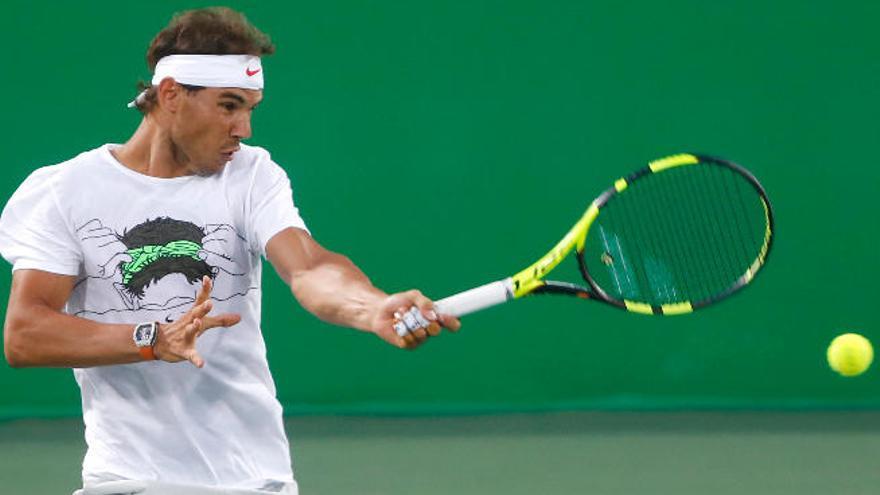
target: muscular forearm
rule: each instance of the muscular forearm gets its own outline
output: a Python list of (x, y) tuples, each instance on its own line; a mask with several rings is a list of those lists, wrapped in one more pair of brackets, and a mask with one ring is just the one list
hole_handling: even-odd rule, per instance
[(140, 355), (132, 337), (134, 324), (105, 324), (65, 314), (48, 307), (39, 305), (28, 306), (9, 309), (4, 330), (4, 342), (6, 358), (11, 367), (86, 367), (137, 362), (143, 359)]
[(459, 321), (452, 316), (436, 315), (432, 301), (418, 290), (411, 290), (389, 295), (374, 286), (362, 271), (355, 266), (347, 257), (327, 250), (314, 241), (307, 232), (290, 227), (274, 235), (266, 245), (266, 255), (278, 273), (290, 287), (302, 306), (320, 318), (337, 325), (350, 327), (373, 333), (390, 344), (401, 348), (414, 349), (429, 337), (439, 334), (441, 325), (453, 330), (459, 329)]
[(289, 281), (292, 292), (302, 306), (323, 320), (338, 325), (369, 331), (371, 321), (381, 300), (388, 295), (373, 286), (369, 279), (346, 257), (334, 253), (327, 256), (325, 260), (311, 269), (291, 276)]

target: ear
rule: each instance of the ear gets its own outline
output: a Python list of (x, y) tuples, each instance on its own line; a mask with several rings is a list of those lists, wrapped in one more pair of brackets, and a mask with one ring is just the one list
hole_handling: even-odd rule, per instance
[(176, 113), (180, 106), (182, 98), (181, 92), (182, 88), (178, 85), (174, 79), (170, 77), (166, 77), (159, 84), (157, 92), (157, 100), (159, 104), (159, 107), (171, 113)]

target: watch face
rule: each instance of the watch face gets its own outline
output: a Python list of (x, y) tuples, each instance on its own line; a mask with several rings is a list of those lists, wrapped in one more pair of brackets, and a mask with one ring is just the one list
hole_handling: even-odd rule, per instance
[(134, 340), (138, 346), (148, 346), (153, 344), (155, 333), (155, 323), (144, 323), (136, 326), (134, 333)]

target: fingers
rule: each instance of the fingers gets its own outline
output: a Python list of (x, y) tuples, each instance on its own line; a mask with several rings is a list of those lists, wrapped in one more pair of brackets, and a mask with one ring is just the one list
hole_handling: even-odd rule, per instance
[(399, 339), (403, 343), (399, 347), (406, 349), (413, 349), (417, 347), (418, 343), (415, 338), (412, 334), (408, 333)]
[(440, 323), (436, 322), (431, 322), (431, 324), (426, 328), (427, 334), (431, 337), (438, 336), (441, 332), (442, 327), (441, 327)]
[(160, 333), (153, 352), (162, 360), (168, 362), (175, 362), (188, 361), (200, 369), (205, 365), (205, 360), (195, 351), (197, 339), (206, 331), (212, 328), (233, 326), (240, 322), (242, 317), (238, 314), (230, 313), (208, 316), (215, 306), (210, 297), (212, 283), (209, 277), (204, 277), (195, 305), (184, 315), (173, 323), (160, 325)]
[[(229, 313), (210, 317), (196, 317), (188, 324), (183, 328), (193, 346), (195, 345), (195, 339), (200, 336), (207, 330), (211, 328), (232, 326), (240, 322), (241, 318), (238, 314)], [(186, 353), (184, 357), (198, 368), (204, 367), (205, 362), (194, 347)], [(210, 306), (209, 301), (208, 304), (202, 304), (201, 307)]]
[(241, 321), (241, 315), (232, 313), (226, 313), (215, 316), (204, 316), (200, 318), (194, 318), (192, 322), (186, 327), (186, 331), (194, 337), (199, 337), (208, 330), (213, 328), (234, 326)]
[(430, 337), (439, 335), (444, 327), (456, 332), (460, 327), (459, 319), (449, 315), (438, 315), (434, 309), (432, 301), (416, 290), (399, 294), (413, 304), (409, 307), (399, 307), (394, 313), (393, 327), (395, 332), (401, 339), (400, 347), (411, 349), (420, 345)]
[(203, 368), (205, 364), (204, 360), (198, 353), (194, 348), (188, 354), (186, 359), (198, 368)]
[[(441, 326), (455, 332), (459, 330), (461, 326), (460, 321), (455, 316), (439, 314), (435, 311), (434, 302), (425, 296), (418, 290), (412, 290), (405, 293), (412, 296), (416, 305), (425, 317), (426, 317), (432, 322), (439, 322)], [(436, 334), (429, 331), (429, 335), (434, 336)], [(439, 333), (439, 328), (435, 331)]]
[(205, 317), (213, 308), (213, 303), (209, 300), (202, 302), (195, 305), (190, 312), (190, 316), (192, 319)]
[(202, 331), (202, 324), (203, 320), (200, 318), (194, 318), (190, 323), (185, 326), (184, 330), (187, 336), (193, 341)]
[(206, 317), (204, 325), (207, 330), (207, 328), (224, 327), (229, 327), (241, 322), (241, 315), (234, 313), (226, 313), (218, 315)]
[(423, 317), (426, 318), (432, 322), (437, 320), (437, 315), (434, 309), (434, 305), (432, 301), (417, 290), (412, 290), (405, 293), (410, 296), (413, 303), (418, 309)]
[(416, 343), (420, 344), (427, 340), (428, 336), (425, 328), (419, 328), (411, 332), (411, 335), (415, 338)]
[(393, 314), (394, 318), (394, 328), (396, 332), (400, 337), (404, 337), (409, 334), (415, 335), (420, 330), (424, 330), (431, 323), (421, 312), (417, 306), (412, 306), (408, 308), (400, 308)]
[(195, 349), (196, 339), (204, 323), (202, 318), (194, 318), (186, 324), (180, 321), (173, 324), (165, 325), (160, 325), (160, 335), (153, 350), (159, 359), (172, 363), (183, 361), (189, 361), (198, 368), (202, 368), (205, 364), (204, 360)]
[(201, 304), (209, 300), (211, 292), (213, 285), (211, 278), (205, 274), (202, 279), (202, 284), (200, 288), (195, 301), (195, 305)]
[(214, 316), (205, 316), (202, 320), (201, 329), (198, 334), (199, 335), (210, 329), (220, 327), (229, 327), (235, 325), (241, 321), (241, 317), (239, 314), (228, 313)]
[(447, 329), (453, 332), (457, 332), (460, 328), (461, 324), (459, 319), (455, 317), (450, 315), (440, 314), (439, 319), (440, 324)]

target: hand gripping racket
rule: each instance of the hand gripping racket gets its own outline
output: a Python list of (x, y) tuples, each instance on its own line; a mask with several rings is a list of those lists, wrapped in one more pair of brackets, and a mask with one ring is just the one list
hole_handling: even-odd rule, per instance
[[(773, 211), (765, 190), (751, 173), (733, 162), (705, 155), (679, 154), (659, 159), (617, 181), (594, 200), (571, 230), (544, 256), (527, 268), (509, 277), (437, 301), (436, 308), (439, 313), (461, 316), (511, 300), (534, 294), (561, 294), (602, 302), (631, 312), (659, 315), (673, 315), (687, 313), (725, 299), (749, 284), (767, 260), (774, 237)], [(584, 285), (544, 279), (574, 249)]]

